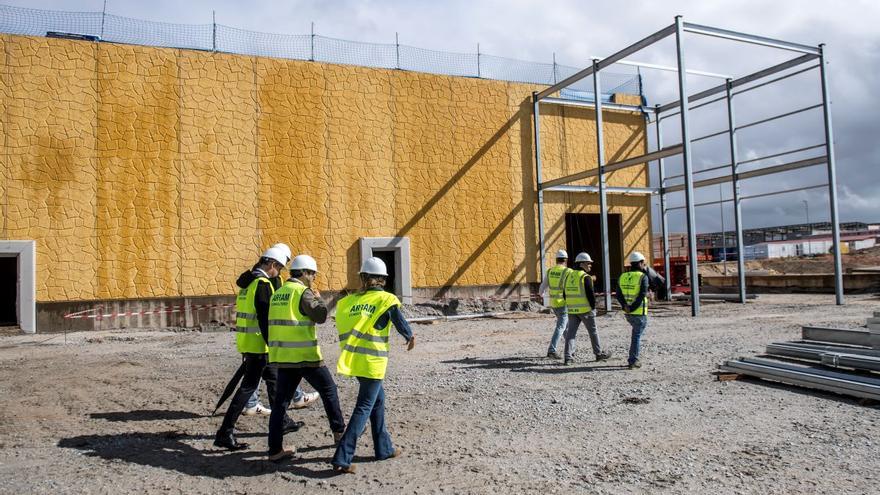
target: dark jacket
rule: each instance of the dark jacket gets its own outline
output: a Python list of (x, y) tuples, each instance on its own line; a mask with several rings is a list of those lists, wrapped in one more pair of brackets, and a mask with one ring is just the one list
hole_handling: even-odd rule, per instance
[[(636, 298), (631, 305), (627, 305), (626, 301), (620, 288), (620, 282), (618, 278), (616, 290), (616, 298), (618, 302), (625, 311), (629, 312), (639, 308), (647, 295), (649, 283), (649, 277), (643, 270), (637, 270), (642, 272), (645, 276), (641, 278), (640, 289)], [(638, 271), (632, 268), (626, 271)]]

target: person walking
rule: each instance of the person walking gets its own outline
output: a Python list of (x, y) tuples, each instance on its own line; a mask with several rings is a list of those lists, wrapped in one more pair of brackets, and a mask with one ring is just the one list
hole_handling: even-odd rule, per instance
[(268, 457), (270, 461), (277, 462), (293, 456), (295, 449), (284, 449), (283, 444), (284, 413), (303, 377), (320, 394), (335, 442), (340, 440), (346, 425), (339, 404), (336, 384), (324, 363), (316, 332), (316, 325), (326, 321), (328, 310), (317, 291), (311, 288), (318, 271), (316, 262), (311, 256), (302, 254), (295, 257), (291, 264), (291, 277), (273, 295), (268, 312), (269, 324), (268, 350), (270, 367), (276, 368), (278, 377), (275, 402), (269, 421), (268, 444)]
[(565, 250), (559, 249), (556, 254), (556, 265), (549, 269), (539, 288), (539, 294), (544, 295), (545, 292), (549, 292), (549, 304), (556, 317), (556, 324), (550, 342), (547, 353), (547, 357), (558, 359), (561, 357), (557, 351), (557, 345), (560, 338), (566, 328), (568, 320), (564, 291), (565, 278), (571, 270), (567, 265), (568, 256)]
[(596, 361), (605, 361), (611, 356), (602, 350), (595, 321), (596, 312), (595, 307), (596, 302), (592, 278), (589, 274), (592, 264), (592, 259), (587, 253), (583, 252), (577, 255), (575, 259), (575, 269), (568, 274), (564, 285), (564, 294), (568, 319), (567, 327), (565, 333), (564, 365), (568, 365), (574, 360), (577, 332), (582, 321), (587, 329)]
[(623, 273), (619, 278), (616, 299), (623, 309), (625, 318), (631, 326), (631, 339), (628, 358), (628, 369), (636, 369), (642, 367), (639, 359), (641, 338), (647, 326), (647, 315), (649, 278), (645, 271), (646, 264), (644, 255), (639, 252), (633, 252), (629, 258), (629, 270)]
[(388, 361), (390, 328), (393, 324), (399, 334), (405, 338), (408, 352), (415, 347), (415, 338), (400, 309), (401, 304), (396, 296), (383, 290), (388, 275), (385, 263), (379, 258), (371, 257), (364, 260), (360, 271), (361, 289), (343, 298), (337, 303), (336, 320), (341, 351), (337, 364), (337, 371), (343, 375), (355, 377), (359, 383), (358, 395), (354, 409), (347, 426), (338, 444), (331, 462), (334, 471), (340, 473), (355, 473), (355, 466), (352, 462), (358, 439), (369, 419), (375, 455), (378, 461), (401, 456), (402, 450), (394, 447), (385, 424), (385, 396), (383, 384)]
[[(274, 292), (270, 279), (279, 275), (280, 270), (284, 268), (288, 258), (281, 249), (269, 248), (262, 255), (253, 273), (254, 279), (247, 287), (240, 290), (236, 300), (236, 344), (238, 351), (242, 354), (244, 373), (241, 383), (228, 408), (221, 425), (215, 436), (214, 446), (234, 450), (241, 450), (247, 448), (248, 444), (237, 441), (234, 435), (234, 427), (246, 404), (258, 386), (261, 378), (265, 381), (269, 394), (270, 405), (274, 406), (276, 376), (274, 368), (267, 367), (268, 351), (268, 314), (270, 298)], [(296, 431), (302, 424), (291, 420), (284, 410), (284, 431)]]

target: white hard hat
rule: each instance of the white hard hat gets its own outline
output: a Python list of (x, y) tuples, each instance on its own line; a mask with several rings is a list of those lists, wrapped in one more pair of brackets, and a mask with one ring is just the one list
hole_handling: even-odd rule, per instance
[(270, 247), (279, 249), (286, 254), (287, 260), (289, 262), (292, 255), (291, 248), (290, 250), (289, 246), (284, 243), (277, 243)]
[(635, 251), (629, 257), (629, 261), (631, 264), (643, 261), (645, 261), (645, 258), (643, 254), (639, 252)]
[(377, 257), (370, 257), (363, 262), (359, 273), (364, 274), (383, 276), (387, 277), (388, 275), (386, 265), (384, 261)]
[(588, 262), (592, 263), (593, 261), (591, 257), (585, 252), (581, 252), (576, 256), (575, 263)]
[(267, 258), (276, 261), (281, 264), (286, 266), (289, 259), (286, 253), (282, 249), (275, 247), (270, 247), (262, 254), (261, 258)]
[(556, 259), (568, 259), (568, 255), (566, 251), (562, 249), (561, 249), (557, 251), (556, 255)]
[(314, 272), (318, 272), (316, 261), (310, 255), (301, 254), (293, 258), (291, 265), (291, 270), (309, 270)]

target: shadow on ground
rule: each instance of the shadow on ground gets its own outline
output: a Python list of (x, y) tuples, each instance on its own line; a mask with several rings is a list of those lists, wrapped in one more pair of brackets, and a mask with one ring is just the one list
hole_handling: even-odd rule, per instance
[[(178, 431), (146, 432), (100, 435), (84, 435), (61, 439), (58, 443), (58, 447), (78, 450), (89, 456), (121, 461), (175, 471), (192, 476), (205, 476), (218, 479), (258, 476), (269, 473), (283, 472), (298, 476), (321, 479), (336, 476), (329, 463), (331, 457), (305, 457), (301, 454), (321, 449), (321, 447), (305, 447), (291, 460), (277, 464), (266, 461), (265, 451), (258, 447), (243, 451), (233, 452), (211, 448), (203, 450), (191, 445), (197, 441), (212, 440), (213, 436), (184, 434)], [(374, 459), (357, 456), (355, 462), (368, 462)], [(322, 469), (313, 469), (304, 465), (321, 465)]]
[(209, 416), (202, 415), (187, 411), (161, 410), (135, 410), (131, 411), (112, 412), (92, 413), (88, 416), (93, 419), (102, 419), (113, 422), (146, 421), (173, 420), (196, 419)]
[(480, 370), (506, 369), (512, 372), (529, 373), (554, 374), (602, 371), (618, 371), (627, 370), (627, 365), (617, 365), (597, 364), (593, 366), (564, 366), (558, 361), (554, 361), (541, 357), (508, 357), (485, 359), (467, 357), (463, 359), (442, 361), (441, 363), (463, 365), (453, 367), (459, 369)]

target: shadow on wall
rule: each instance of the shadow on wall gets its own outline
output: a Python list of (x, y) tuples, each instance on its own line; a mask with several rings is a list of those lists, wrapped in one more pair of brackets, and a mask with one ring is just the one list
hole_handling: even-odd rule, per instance
[[(526, 249), (524, 260), (514, 267), (497, 290), (495, 295), (503, 295), (513, 290), (510, 286), (525, 273), (525, 280), (535, 280), (537, 275), (537, 233), (535, 212), (533, 207), (536, 196), (534, 182), (532, 135), (531, 101), (530, 96), (521, 102), (517, 113), (510, 117), (460, 168), (392, 237), (405, 237), (447, 194), (451, 194), (456, 186), (481, 159), (490, 150), (503, 139), (515, 124), (520, 123), (520, 165), (522, 172), (522, 198), (504, 217), (500, 222), (442, 285), (441, 289), (437, 292), (437, 297), (443, 297), (473, 265), (479, 257), (515, 219), (520, 212), (524, 212), (523, 224)], [(355, 240), (346, 251), (348, 266), (360, 266), (359, 240)], [(357, 274), (348, 273), (349, 289), (358, 288), (359, 280)]]

